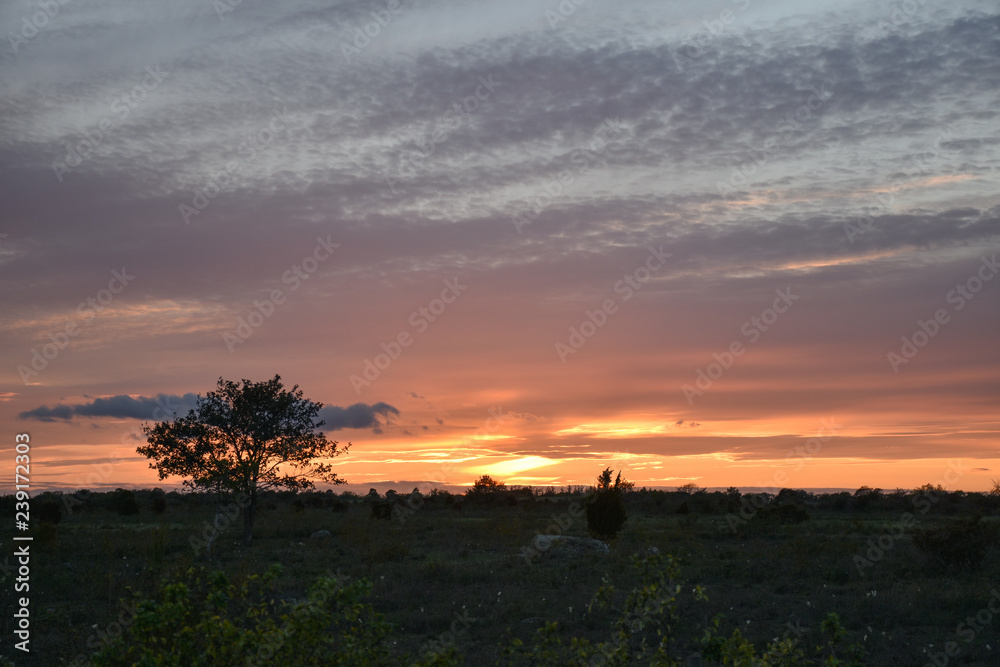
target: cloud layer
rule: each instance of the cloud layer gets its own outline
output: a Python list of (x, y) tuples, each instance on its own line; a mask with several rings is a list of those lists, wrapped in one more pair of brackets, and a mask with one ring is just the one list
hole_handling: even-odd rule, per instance
[[(369, 2), (247, 4), (217, 14), (210, 2), (65, 5), (35, 35), (21, 35), (37, 5), (21, 0), (0, 7), (0, 29), (14, 36), (0, 53), (0, 192), (5, 204), (0, 240), (3, 366), (0, 415), (42, 421), (65, 447), (102, 445), (75, 417), (152, 418), (158, 395), (185, 406), (190, 388), (211, 387), (216, 377), (286, 377), (341, 406), (323, 408), (328, 429), (372, 428), (371, 452), (353, 475), (431, 476), (439, 453), (466, 456), (465, 438), (485, 427), (495, 406), (543, 418), (507, 421), (474, 442), (465, 476), (499, 456), (561, 459), (540, 478), (574, 483), (593, 477), (570, 464), (628, 450), (652, 458), (642, 464), (651, 483), (686, 456), (722, 457), (732, 475), (743, 474), (733, 461), (770, 460), (812, 433), (820, 419), (836, 414), (847, 426), (814, 458), (864, 462), (876, 486), (880, 460), (924, 461), (955, 455), (989, 458), (1000, 370), (993, 333), (1000, 323), (998, 280), (950, 301), (1000, 249), (1000, 14), (993, 3), (975, 1), (897, 8), (843, 0), (809, 7), (787, 2), (642, 2), (620, 7), (520, 0), (406, 2), (379, 23)], [(902, 365), (890, 361), (941, 308), (949, 319)], [(698, 394), (685, 392), (738, 342), (745, 350)], [(770, 321), (776, 290), (790, 290), (801, 298)], [(113, 271), (136, 276), (119, 291)]]

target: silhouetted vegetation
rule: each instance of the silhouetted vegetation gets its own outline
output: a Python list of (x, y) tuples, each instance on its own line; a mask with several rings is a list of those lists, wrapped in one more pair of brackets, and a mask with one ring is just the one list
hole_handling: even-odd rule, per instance
[(217, 388), (198, 398), (197, 407), (185, 416), (142, 428), (148, 443), (137, 448), (137, 452), (151, 459), (150, 467), (157, 470), (160, 479), (181, 476), (190, 489), (211, 490), (238, 502), (242, 518), (244, 543), (251, 543), (259, 493), (272, 489), (304, 490), (314, 488), (315, 480), (337, 485), (343, 483), (328, 463), (314, 463), (318, 459), (329, 459), (347, 452), (351, 444), (341, 448), (318, 430), (325, 423), (316, 417), (323, 405), (304, 398), (297, 385), (286, 391), (279, 376), (261, 383), (244, 380), (240, 383), (219, 378)]
[(163, 514), (166, 510), (166, 500), (163, 496), (158, 496), (153, 498), (151, 505), (151, 510), (153, 513), (158, 515)]
[(120, 488), (115, 490), (112, 501), (115, 511), (122, 516), (129, 516), (139, 514), (139, 508), (134, 491), (127, 489)]
[(940, 526), (914, 532), (913, 541), (917, 548), (931, 560), (934, 566), (948, 570), (955, 569), (979, 569), (989, 553), (997, 544), (998, 535), (996, 526), (985, 522), (982, 517), (977, 515)]
[(586, 505), (587, 526), (591, 536), (605, 540), (614, 538), (625, 524), (627, 517), (623, 494), (634, 487), (632, 483), (621, 479), (620, 471), (613, 484), (611, 480), (612, 470), (608, 467), (598, 477), (597, 484), (595, 489), (596, 497)]
[[(253, 547), (242, 544), (238, 522), (212, 530), (221, 510), (217, 494), (150, 490), (41, 494), (33, 499), (32, 593), (45, 639), (25, 664), (84, 664), (102, 650), (107, 664), (131, 664), (155, 645), (163, 656), (223, 646), (228, 637), (255, 651), (298, 620), (282, 619), (308, 600), (310, 588), (323, 577), (352, 592), (344, 605), (319, 611), (292, 636), (341, 636), (337, 619), (349, 606), (374, 625), (386, 623), (390, 631), (358, 651), (372, 651), (369, 664), (526, 664), (605, 664), (649, 664), (661, 649), (682, 665), (687, 655), (700, 654), (704, 664), (773, 664), (924, 664), (949, 641), (959, 643), (958, 665), (992, 665), (994, 648), (984, 632), (965, 642), (955, 628), (987, 607), (1000, 573), (996, 534), (1000, 521), (1000, 494), (953, 492), (931, 484), (915, 489), (814, 494), (803, 490), (741, 491), (635, 489), (617, 494), (627, 516), (605, 554), (574, 555), (569, 551), (526, 560), (524, 551), (539, 533), (585, 538), (591, 533), (584, 509), (615, 481), (609, 471), (593, 487), (535, 488), (504, 486), (498, 503), (471, 501), (470, 495), (441, 490), (361, 495), (331, 490), (269, 491), (260, 495), (261, 525)], [(138, 625), (134, 611), (142, 608), (152, 614), (174, 609), (181, 616)], [(394, 502), (389, 520), (371, 521), (372, 503)], [(194, 637), (209, 627), (208, 610), (217, 610), (225, 632)], [(37, 519), (54, 504), (63, 515), (58, 529)], [(169, 606), (166, 587), (183, 583), (190, 594)], [(245, 615), (265, 594), (271, 603), (255, 617)], [(118, 513), (129, 497), (143, 510), (135, 514)], [(267, 579), (267, 563), (281, 562), (285, 570)], [(162, 515), (147, 511), (158, 497), (165, 501)], [(207, 535), (212, 537), (212, 550), (195, 548)], [(672, 601), (657, 594), (682, 585)], [(14, 511), (14, 496), (4, 496), (0, 505)], [(225, 571), (226, 585), (212, 579), (215, 570)], [(315, 651), (333, 650), (321, 638)], [(699, 585), (707, 599), (692, 594)], [(165, 639), (152, 643), (154, 630)]]
[(54, 500), (45, 500), (39, 504), (39, 508), (38, 512), (40, 521), (45, 524), (56, 525), (60, 523), (62, 519), (62, 511), (58, 502)]

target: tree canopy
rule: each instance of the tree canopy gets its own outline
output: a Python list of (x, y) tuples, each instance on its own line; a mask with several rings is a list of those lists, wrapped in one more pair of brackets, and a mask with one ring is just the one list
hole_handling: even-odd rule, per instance
[(185, 476), (184, 485), (194, 489), (205, 489), (239, 495), (243, 516), (244, 541), (250, 543), (258, 491), (270, 489), (300, 490), (314, 487), (316, 480), (340, 485), (345, 481), (335, 474), (330, 463), (321, 461), (347, 452), (351, 444), (341, 447), (318, 430), (325, 424), (316, 418), (323, 405), (304, 398), (297, 384), (289, 391), (284, 388), (279, 375), (270, 380), (255, 383), (245, 379), (239, 383), (219, 378), (217, 389), (198, 399), (197, 406), (185, 416), (142, 427), (148, 443), (137, 448), (137, 452), (151, 459), (150, 467), (157, 470), (161, 480), (169, 476)]

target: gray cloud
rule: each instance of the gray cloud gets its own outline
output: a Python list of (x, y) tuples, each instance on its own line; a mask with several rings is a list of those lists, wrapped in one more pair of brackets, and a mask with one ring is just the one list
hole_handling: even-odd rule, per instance
[[(51, 407), (45, 406), (22, 412), (18, 415), (20, 419), (46, 422), (69, 421), (77, 417), (99, 418), (103, 417), (151, 420), (171, 419), (174, 415), (184, 416), (192, 409), (196, 409), (198, 396), (191, 392), (182, 396), (159, 394), (155, 397), (132, 397), (124, 395), (95, 399), (88, 403), (71, 405), (57, 404)], [(356, 429), (377, 427), (384, 424), (391, 416), (400, 414), (398, 409), (382, 401), (371, 405), (359, 402), (348, 407), (324, 406), (317, 417), (325, 421), (323, 431), (333, 431), (349, 428)]]
[(318, 418), (326, 422), (321, 430), (332, 431), (350, 428), (352, 429), (375, 428), (382, 426), (394, 415), (399, 415), (399, 410), (383, 401), (370, 405), (359, 402), (345, 408), (334, 406), (326, 406), (320, 410)]
[(20, 419), (48, 422), (59, 420), (68, 421), (76, 417), (88, 417), (95, 418), (102, 417), (140, 419), (145, 420), (168, 419), (176, 415), (183, 416), (196, 407), (198, 395), (188, 392), (182, 396), (165, 394), (159, 394), (155, 397), (133, 397), (125, 395), (114, 396), (107, 398), (97, 398), (88, 403), (72, 405), (58, 404), (52, 407), (44, 406), (19, 413)]

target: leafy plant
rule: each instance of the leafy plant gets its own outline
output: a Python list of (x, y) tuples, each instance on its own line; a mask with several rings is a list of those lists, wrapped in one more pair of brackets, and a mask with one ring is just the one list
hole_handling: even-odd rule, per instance
[(232, 582), (224, 573), (189, 569), (180, 580), (164, 584), (153, 598), (138, 600), (134, 617), (124, 633), (94, 656), (94, 665), (162, 665), (166, 666), (279, 664), (288, 667), (322, 664), (382, 664), (388, 657), (384, 642), (391, 628), (363, 599), (372, 589), (366, 580), (349, 581), (341, 577), (321, 577), (310, 589), (305, 599), (292, 602), (274, 602), (274, 583), (281, 571), (279, 566), (274, 566), (262, 576), (251, 576), (240, 582)]

